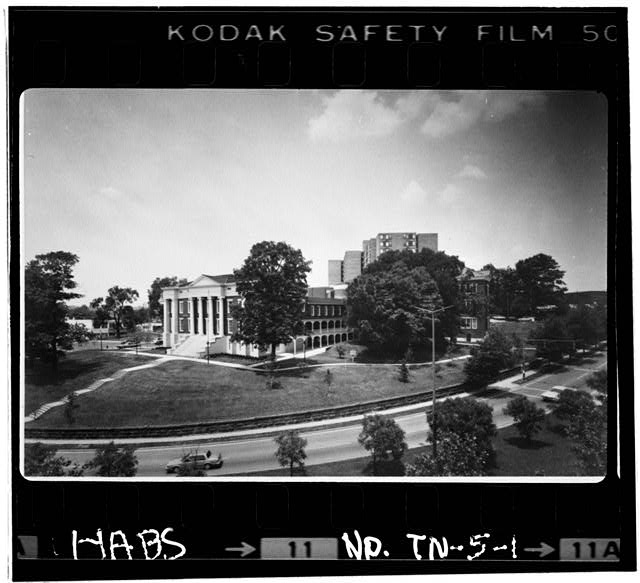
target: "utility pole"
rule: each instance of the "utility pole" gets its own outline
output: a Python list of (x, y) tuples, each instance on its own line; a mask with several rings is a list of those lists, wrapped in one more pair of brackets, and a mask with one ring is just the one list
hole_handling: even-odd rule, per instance
[(432, 430), (432, 453), (435, 464), (436, 460), (437, 450), (436, 427), (436, 382), (435, 359), (435, 314), (446, 310), (453, 307), (453, 305), (449, 305), (435, 310), (431, 310), (420, 307), (416, 308), (420, 311), (428, 313), (431, 319), (431, 324), (432, 332), (431, 337), (432, 359), (432, 417), (433, 421)]

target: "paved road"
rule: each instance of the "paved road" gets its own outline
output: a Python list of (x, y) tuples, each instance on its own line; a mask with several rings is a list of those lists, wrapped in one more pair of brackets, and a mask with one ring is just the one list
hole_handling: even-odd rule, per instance
[[(556, 385), (586, 388), (586, 378), (596, 370), (606, 365), (606, 354), (576, 366), (566, 366), (562, 372), (543, 376), (493, 396), (481, 398), (494, 409), (494, 420), (499, 429), (513, 423), (512, 418), (503, 414), (502, 409), (514, 394), (522, 394), (548, 409), (549, 405), (541, 401), (541, 393)], [(274, 456), (275, 446), (272, 437), (257, 437), (217, 443), (213, 441), (196, 446), (198, 450), (204, 452), (209, 449), (216, 455), (221, 452), (225, 461), (223, 468), (209, 471), (210, 476), (237, 474), (280, 468)], [(346, 460), (365, 456), (366, 452), (356, 441), (362, 425), (358, 423), (348, 426), (317, 429), (301, 432), (307, 440), (307, 465)], [(135, 451), (139, 461), (138, 476), (165, 476), (164, 467), (167, 462), (195, 449), (196, 445), (177, 445), (139, 448)], [(393, 415), (405, 432), (409, 449), (424, 445), (427, 433), (425, 409), (431, 403), (426, 403), (419, 409)], [(93, 456), (93, 452), (89, 450), (61, 450), (57, 454), (82, 464)]]

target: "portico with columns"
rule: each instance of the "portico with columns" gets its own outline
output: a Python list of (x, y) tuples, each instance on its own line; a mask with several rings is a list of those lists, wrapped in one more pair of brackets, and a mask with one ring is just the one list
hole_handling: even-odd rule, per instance
[(257, 348), (238, 342), (232, 342), (230, 337), (235, 331), (235, 323), (231, 313), (232, 306), (240, 300), (235, 287), (235, 282), (232, 274), (213, 276), (203, 274), (187, 285), (162, 288), (162, 299), (164, 310), (164, 345), (169, 348), (169, 353), (193, 356), (201, 356), (206, 354), (208, 345), (210, 354), (225, 353), (253, 356), (260, 356)]

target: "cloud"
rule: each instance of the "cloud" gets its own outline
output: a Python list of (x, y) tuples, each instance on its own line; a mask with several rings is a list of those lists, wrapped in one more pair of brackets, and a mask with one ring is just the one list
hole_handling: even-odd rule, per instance
[(426, 199), (427, 193), (422, 187), (419, 183), (414, 180), (409, 183), (400, 196), (402, 200), (408, 203), (415, 203), (420, 202)]
[(467, 164), (458, 174), (457, 176), (463, 178), (480, 179), (478, 180), (486, 179), (487, 177), (486, 173), (480, 168), (476, 166)]
[(317, 117), (312, 118), (309, 122), (308, 127), (310, 137), (315, 140), (327, 139), (334, 141), (340, 141), (360, 137), (376, 137), (388, 135), (397, 129), (406, 119), (416, 114), (419, 110), (418, 98), (409, 96), (398, 99), (394, 104), (385, 104), (376, 91), (355, 91), (339, 91), (323, 99), (324, 111)]
[(462, 189), (456, 185), (452, 183), (448, 183), (445, 187), (439, 194), (438, 198), (440, 203), (446, 205), (452, 205), (460, 202), (463, 195), (464, 194)]
[(461, 91), (460, 92), (439, 94), (434, 106), (421, 128), (422, 133), (433, 138), (438, 138), (454, 134), (468, 129), (480, 122), (500, 122), (526, 108), (540, 108), (546, 101), (546, 95), (539, 92)]
[(123, 193), (118, 189), (114, 187), (109, 186), (99, 188), (99, 194), (104, 197), (110, 200), (117, 200), (123, 198)]
[(340, 141), (361, 137), (377, 137), (391, 134), (407, 121), (422, 120), (420, 131), (428, 137), (439, 138), (462, 132), (481, 122), (500, 122), (528, 108), (540, 108), (548, 99), (542, 92), (492, 91), (419, 91), (403, 93), (394, 101), (388, 92), (353, 90), (341, 90), (323, 98), (323, 111), (307, 123), (310, 139)]

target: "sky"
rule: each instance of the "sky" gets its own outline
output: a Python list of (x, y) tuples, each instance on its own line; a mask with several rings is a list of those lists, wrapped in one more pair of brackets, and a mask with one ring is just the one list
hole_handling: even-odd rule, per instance
[(550, 254), (562, 266), (569, 291), (606, 290), (607, 244), (607, 101), (595, 92), (438, 91), (122, 90), (37, 89), (23, 94), (23, 262), (51, 250), (71, 251), (80, 257), (74, 273), (82, 298), (73, 303), (88, 303), (114, 285), (138, 289), (141, 304), (147, 300), (147, 290), (155, 277), (174, 276), (195, 279), (199, 274), (225, 274), (240, 266), (254, 243), (264, 240), (287, 241), (312, 262), (309, 285), (327, 285), (328, 259), (342, 259), (346, 249), (362, 249), (362, 241), (385, 231), (437, 232), (440, 249), (477, 269), (490, 262), (501, 268), (538, 253)]

